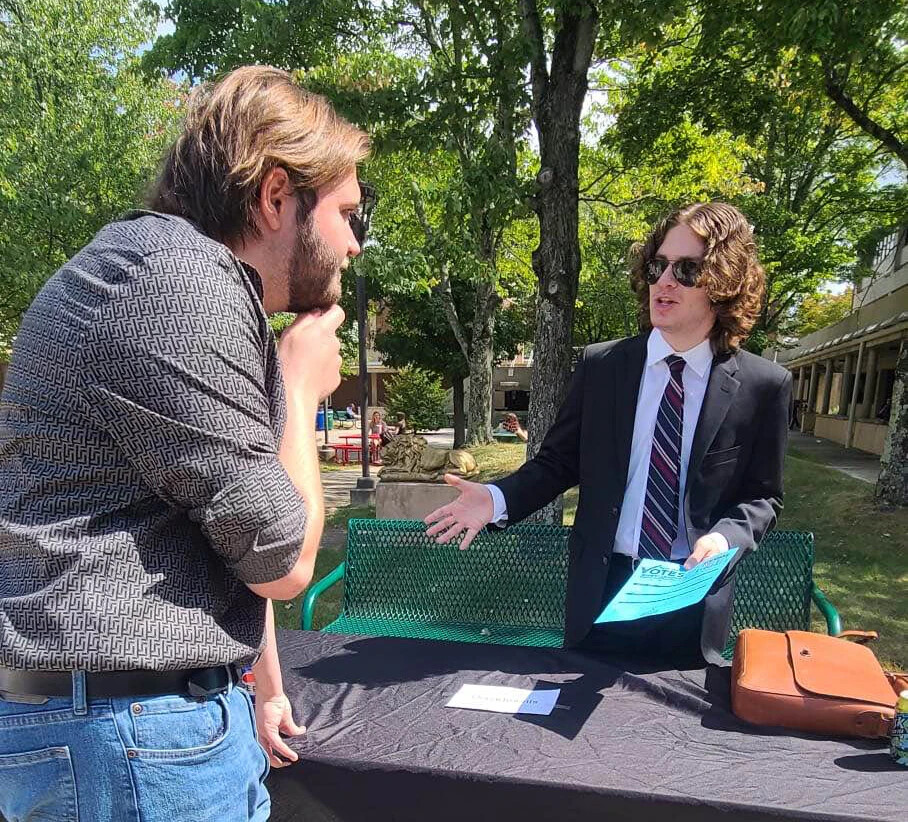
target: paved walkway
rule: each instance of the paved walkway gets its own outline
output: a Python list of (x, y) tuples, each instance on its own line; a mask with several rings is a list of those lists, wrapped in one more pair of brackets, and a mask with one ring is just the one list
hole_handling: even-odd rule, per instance
[(854, 449), (846, 449), (839, 444), (792, 430), (789, 434), (789, 449), (804, 456), (840, 471), (852, 477), (871, 484), (876, 484), (880, 470), (880, 460), (878, 456)]
[[(362, 475), (361, 465), (357, 464), (348, 468), (328, 469), (320, 471), (327, 511), (350, 504), (350, 490), (355, 488), (357, 479)], [(374, 476), (378, 466), (370, 466), (370, 475)]]

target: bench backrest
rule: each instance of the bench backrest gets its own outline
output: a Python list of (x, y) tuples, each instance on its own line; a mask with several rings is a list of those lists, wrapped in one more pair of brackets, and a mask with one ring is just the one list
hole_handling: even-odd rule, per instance
[(454, 544), (440, 545), (425, 535), (425, 523), (411, 520), (354, 519), (349, 521), (343, 613), (347, 617), (396, 619), (418, 622), (477, 623), (563, 629), (569, 530), (565, 527), (523, 522), (503, 531), (480, 533), (467, 551), (462, 551)]
[(735, 571), (735, 596), (732, 623), (725, 655), (730, 658), (738, 632), (745, 628), (760, 628), (779, 631), (792, 630), (810, 630), (811, 591), (813, 582), (814, 538), (812, 533), (789, 531), (774, 531), (766, 536), (757, 550), (742, 560)]
[[(421, 521), (403, 520), (355, 519), (349, 521), (343, 612), (346, 617), (401, 620), (422, 623), (475, 623), (563, 629), (570, 528), (536, 523), (521, 523), (502, 531), (480, 533), (467, 551), (461, 551), (453, 544), (439, 545), (425, 535), (425, 526)], [(777, 531), (768, 535), (757, 551), (744, 558), (736, 569), (734, 609), (727, 653), (732, 649), (739, 630), (749, 626), (776, 630), (809, 630), (814, 543), (812, 533)]]

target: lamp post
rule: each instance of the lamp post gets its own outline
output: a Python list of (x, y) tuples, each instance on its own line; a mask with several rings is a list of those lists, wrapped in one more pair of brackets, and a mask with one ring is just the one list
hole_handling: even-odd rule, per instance
[[(369, 377), (367, 367), (367, 342), (366, 338), (367, 302), (364, 277), (356, 271), (356, 299), (358, 334), (358, 350), (360, 391), (361, 455), (362, 475), (357, 481), (356, 489), (351, 490), (351, 504), (364, 505), (373, 502), (377, 480), (370, 476), (370, 446), (367, 416), (369, 405)], [(358, 243), (364, 250), (373, 211), (377, 200), (377, 195), (374, 187), (366, 182), (360, 181), (361, 197), (358, 211), (351, 218), (351, 224)]]

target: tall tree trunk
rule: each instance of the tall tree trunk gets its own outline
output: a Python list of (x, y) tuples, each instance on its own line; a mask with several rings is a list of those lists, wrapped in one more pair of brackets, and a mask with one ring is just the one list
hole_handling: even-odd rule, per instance
[(492, 396), (492, 371), (494, 356), (493, 341), (495, 317), (495, 310), (499, 302), (494, 286), (491, 282), (483, 281), (476, 284), (475, 306), (473, 314), (473, 325), (470, 346), (469, 366), (470, 374), (467, 443), (472, 446), (492, 442), (491, 416)]
[(903, 339), (895, 374), (888, 433), (881, 459), (881, 470), (875, 490), (875, 503), (882, 508), (888, 508), (908, 506), (908, 343)]
[(464, 374), (457, 373), (453, 376), (452, 389), (452, 393), (454, 417), (454, 437), (453, 448), (462, 448), (465, 443), (465, 418), (464, 395)]
[[(541, 167), (537, 176), (538, 190), (535, 207), (540, 226), (540, 244), (533, 254), (533, 268), (538, 278), (537, 319), (529, 416), (528, 458), (535, 456), (566, 394), (570, 375), (573, 314), (581, 264), (578, 234), (580, 117), (588, 88), (588, 73), (598, 30), (598, 15), (595, 5), (587, 0), (579, 0), (558, 14), (550, 72), (547, 63), (541, 22), (535, 0), (522, 0), (523, 28), (531, 53), (530, 61), (533, 92), (533, 116), (539, 138)], [(561, 499), (536, 514), (538, 519), (561, 523)]]

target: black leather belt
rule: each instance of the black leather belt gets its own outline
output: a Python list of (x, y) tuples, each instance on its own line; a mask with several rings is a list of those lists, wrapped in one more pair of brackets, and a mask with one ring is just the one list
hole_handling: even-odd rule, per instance
[[(632, 557), (628, 555), (616, 552), (612, 552), (610, 561), (614, 564), (635, 569), (639, 563), (641, 559)], [(668, 560), (675, 563), (681, 565), (687, 560), (684, 559), (677, 560)]]
[(612, 564), (619, 564), (623, 566), (633, 567), (638, 560), (628, 555), (616, 552), (614, 552), (610, 555)]
[[(178, 671), (161, 671), (141, 670), (106, 672), (85, 672), (86, 699), (135, 697), (173, 694), (197, 697), (205, 697), (226, 691), (230, 685), (239, 681), (239, 671), (234, 664), (224, 666)], [(18, 696), (63, 697), (73, 697), (73, 672), (41, 671), (0, 668), (0, 692)]]

